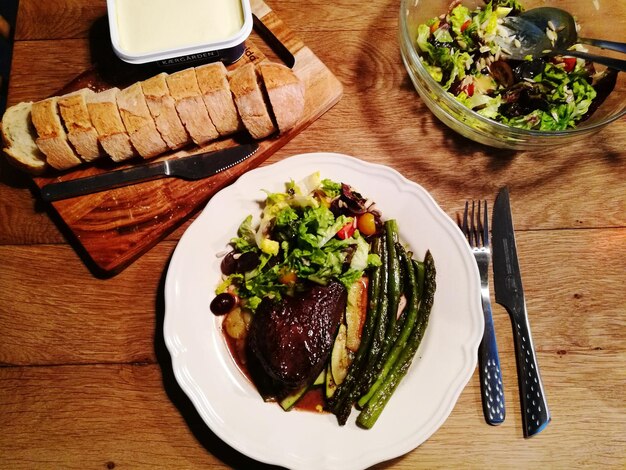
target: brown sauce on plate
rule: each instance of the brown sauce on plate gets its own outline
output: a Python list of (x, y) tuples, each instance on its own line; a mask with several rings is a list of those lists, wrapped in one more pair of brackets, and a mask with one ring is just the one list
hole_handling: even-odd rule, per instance
[[(224, 331), (222, 331), (223, 336), (232, 358), (242, 373), (248, 380), (254, 386), (248, 366), (245, 351), (245, 340), (238, 340), (231, 337)], [(325, 412), (325, 399), (323, 387), (315, 387), (310, 390), (294, 405), (293, 410), (306, 411), (320, 413)]]

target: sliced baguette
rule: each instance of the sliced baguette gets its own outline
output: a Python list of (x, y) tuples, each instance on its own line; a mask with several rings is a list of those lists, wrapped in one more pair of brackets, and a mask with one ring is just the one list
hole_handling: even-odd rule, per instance
[(277, 129), (273, 122), (266, 104), (264, 94), (261, 87), (255, 67), (251, 62), (237, 69), (230, 75), (229, 80), (230, 87), (233, 94), (237, 109), (245, 127), (253, 138), (258, 139), (262, 139), (274, 133)]
[(258, 64), (257, 68), (262, 78), (271, 106), (273, 114), (281, 134), (292, 128), (296, 125), (303, 115), (305, 102), (304, 89), (304, 84), (295, 74), (291, 69), (282, 64), (269, 62)]
[(31, 115), (33, 123), (38, 135), (36, 142), (41, 151), (46, 155), (46, 159), (49, 165), (56, 169), (63, 170), (71, 168), (81, 164), (82, 162), (69, 143), (66, 132), (61, 121), (58, 110), (58, 97), (53, 97), (34, 103), (32, 106)]
[(86, 97), (87, 106), (92, 123), (98, 135), (98, 139), (104, 151), (110, 156), (113, 161), (118, 162), (126, 160), (135, 157), (137, 153), (131, 144), (129, 136), (121, 119), (117, 104), (117, 95), (120, 91), (119, 88), (112, 88)]
[(196, 76), (195, 69), (191, 68), (170, 74), (166, 78), (171, 95), (174, 99), (176, 108), (180, 118), (193, 141), (198, 145), (202, 145), (218, 138), (219, 134), (209, 115), (201, 94)]
[(86, 88), (73, 93), (58, 98), (58, 105), (61, 116), (67, 130), (68, 138), (73, 147), (83, 160), (88, 162), (99, 158), (102, 154), (98, 141), (98, 135), (91, 121), (87, 107), (86, 101), (86, 97), (95, 93), (91, 90)]
[(15, 166), (31, 174), (35, 175), (42, 174), (48, 167), (45, 156), (38, 147), (36, 143), (37, 134), (31, 119), (32, 102), (22, 102), (8, 108), (5, 112), (2, 119), (2, 137), (4, 144), (3, 152), (9, 157), (9, 161)]
[(146, 100), (148, 107), (162, 138), (170, 149), (176, 150), (192, 142), (179, 117), (175, 107), (175, 102), (169, 91), (166, 80), (167, 73), (161, 73), (151, 78), (140, 83)]
[(228, 80), (228, 72), (222, 62), (216, 62), (201, 66), (196, 68), (196, 74), (200, 90), (209, 115), (217, 130), (221, 136), (226, 136), (236, 132), (243, 126), (234, 103)]
[(120, 91), (117, 96), (117, 102), (120, 114), (130, 138), (131, 142), (139, 154), (144, 158), (152, 158), (167, 151), (168, 148), (157, 129), (153, 118), (149, 110), (139, 82), (137, 82), (132, 85)]

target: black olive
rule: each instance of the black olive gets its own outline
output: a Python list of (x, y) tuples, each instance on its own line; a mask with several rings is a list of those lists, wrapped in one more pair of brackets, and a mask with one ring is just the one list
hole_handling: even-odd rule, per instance
[(462, 91), (462, 80), (455, 80), (450, 86), (448, 90), (451, 93), (456, 96), (457, 95)]
[(210, 305), (211, 311), (216, 315), (223, 315), (228, 313), (237, 305), (237, 300), (235, 296), (229, 293), (225, 292), (217, 295), (212, 301)]
[(546, 61), (541, 58), (537, 58), (530, 61), (522, 61), (517, 65), (513, 68), (513, 73), (516, 79), (516, 81), (520, 81), (524, 79), (531, 79), (540, 74), (544, 72)]
[(498, 84), (507, 87), (513, 85), (514, 81), (514, 76), (510, 66), (503, 60), (498, 61), (494, 62), (489, 66), (492, 76)]
[(221, 270), (223, 274), (228, 275), (235, 273), (237, 269), (237, 259), (235, 258), (236, 252), (231, 251), (224, 257), (221, 263)]
[(500, 111), (505, 117), (514, 117), (526, 115), (538, 109), (546, 111), (550, 108), (543, 95), (541, 88), (537, 85), (533, 85), (527, 82), (521, 82), (506, 90), (502, 95), (503, 101)]
[(237, 261), (236, 268), (236, 272), (240, 273), (244, 273), (252, 270), (258, 266), (260, 259), (258, 253), (254, 252), (246, 252), (240, 255)]
[(236, 273), (244, 273), (250, 271), (258, 266), (260, 260), (258, 252), (249, 252), (241, 253), (234, 251), (230, 251), (223, 259), (221, 265), (222, 274), (229, 275)]

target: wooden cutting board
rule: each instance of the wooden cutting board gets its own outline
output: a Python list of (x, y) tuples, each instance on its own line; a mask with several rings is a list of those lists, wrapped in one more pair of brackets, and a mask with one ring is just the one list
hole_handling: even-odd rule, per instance
[[(305, 83), (305, 107), (303, 119), (296, 127), (283, 135), (271, 137), (259, 142), (259, 149), (252, 157), (228, 170), (206, 179), (191, 182), (172, 178), (167, 178), (54, 202), (49, 206), (63, 225), (70, 241), (95, 275), (105, 278), (118, 273), (151, 248), (206, 204), (213, 195), (245, 172), (259, 165), (339, 101), (342, 94), (342, 85), (327, 67), (301, 42), (263, 1), (252, 0), (252, 11), (295, 57), (294, 71)], [(109, 57), (74, 80), (56, 95), (87, 86), (97, 90), (115, 86), (124, 86), (135, 80), (157, 72), (134, 67), (132, 73), (122, 69), (127, 66)], [(50, 182), (63, 181), (119, 169), (125, 167), (108, 162), (79, 168), (65, 173), (33, 178), (39, 188)], [(246, 50), (243, 58), (227, 68), (231, 70), (248, 62), (260, 62), (264, 60), (276, 60), (264, 40), (254, 32), (246, 42)], [(188, 149), (160, 157), (160, 159), (181, 158), (191, 154), (233, 146), (250, 138), (243, 134), (199, 148)]]

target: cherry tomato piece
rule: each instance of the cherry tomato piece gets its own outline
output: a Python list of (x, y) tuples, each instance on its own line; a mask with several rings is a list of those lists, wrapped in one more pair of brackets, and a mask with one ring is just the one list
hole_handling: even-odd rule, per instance
[(375, 234), (377, 230), (375, 216), (370, 212), (366, 212), (358, 217), (357, 221), (357, 225), (359, 230), (362, 234), (366, 236), (370, 236)]
[(337, 232), (337, 236), (341, 239), (346, 239), (352, 237), (353, 234), (356, 229), (354, 221), (351, 221), (345, 225)]
[(440, 24), (440, 22), (441, 21), (437, 20), (431, 25), (430, 29), (431, 33), (434, 33), (438, 28)]
[(460, 29), (461, 32), (464, 32), (471, 24), (471, 20), (467, 19), (462, 25)]
[(285, 271), (280, 275), (279, 280), (282, 284), (295, 284), (297, 280), (297, 275), (295, 271), (294, 271), (288, 270), (290, 271)]
[(563, 57), (562, 60), (566, 72), (569, 72), (573, 71), (576, 65), (577, 61), (577, 59), (573, 57)]

